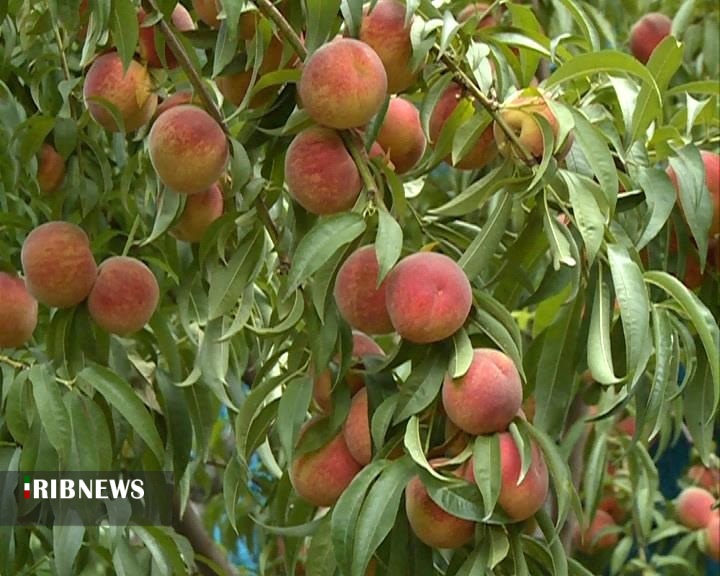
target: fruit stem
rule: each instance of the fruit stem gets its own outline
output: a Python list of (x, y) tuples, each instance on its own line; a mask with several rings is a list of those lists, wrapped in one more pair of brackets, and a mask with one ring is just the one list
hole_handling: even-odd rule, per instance
[(521, 142), (516, 134), (498, 112), (496, 102), (488, 98), (475, 83), (447, 53), (440, 54), (440, 49), (436, 45), (435, 49), (440, 55), (440, 59), (453, 73), (457, 80), (463, 84), (471, 93), (474, 98), (486, 109), (493, 119), (506, 135), (509, 140), (525, 162), (529, 165), (533, 165), (537, 163), (534, 157)]
[(0, 362), (8, 365), (15, 369), (20, 370), (29, 366), (19, 361), (16, 361), (4, 355), (0, 355)]
[(368, 193), (375, 201), (377, 205), (382, 205), (382, 197), (378, 196), (379, 192), (374, 178), (369, 168), (367, 154), (364, 149), (358, 146), (357, 140), (352, 132), (348, 130), (344, 130), (339, 132), (347, 149), (356, 165)]
[(280, 11), (274, 6), (270, 0), (253, 0), (257, 6), (279, 29), (284, 37), (289, 41), (297, 55), (302, 60), (307, 59), (308, 53), (301, 39)]

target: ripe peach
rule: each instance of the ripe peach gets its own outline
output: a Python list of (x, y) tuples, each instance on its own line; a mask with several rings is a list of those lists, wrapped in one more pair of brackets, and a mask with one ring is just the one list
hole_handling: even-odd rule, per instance
[(183, 90), (177, 92), (166, 98), (158, 105), (156, 112), (156, 116), (158, 116), (169, 109), (180, 105), (191, 104), (193, 103), (193, 93), (189, 90)]
[(463, 431), (476, 435), (505, 431), (521, 407), (522, 401), (522, 384), (518, 371), (511, 358), (500, 351), (486, 348), (474, 349), (472, 362), (468, 371), (464, 376), (454, 380), (447, 374), (442, 389), (442, 402), (449, 419)]
[(65, 175), (65, 162), (62, 156), (56, 151), (54, 147), (44, 142), (39, 153), (37, 179), (41, 192), (45, 194), (50, 194), (56, 191), (61, 185)]
[[(363, 375), (356, 370), (362, 370), (362, 358), (369, 356), (384, 356), (384, 350), (368, 336), (358, 331), (353, 331), (353, 341), (352, 358), (357, 359), (345, 376), (345, 383), (349, 387), (351, 395), (355, 394), (366, 384)], [(329, 412), (331, 408), (332, 379), (332, 375), (329, 368), (314, 378), (313, 387), (313, 398), (320, 409), (325, 412)], [(336, 363), (339, 358), (335, 358)]]
[(720, 561), (720, 512), (715, 512), (705, 528), (704, 536), (707, 555), (716, 561)]
[(97, 267), (90, 246), (89, 239), (83, 230), (77, 226), (68, 222), (55, 221), (44, 224), (34, 229), (27, 237), (22, 247), (21, 258), (27, 289), (41, 303), (47, 306), (62, 308), (68, 308), (78, 304), (86, 299), (92, 288), (97, 276)]
[(100, 266), (97, 279), (88, 299), (88, 310), (94, 321), (107, 332), (123, 336), (129, 335), (142, 329), (155, 312), (159, 299), (159, 287), (155, 276), (147, 266), (137, 259), (121, 256), (107, 258)]
[(205, 192), (188, 196), (183, 213), (173, 229), (173, 234), (180, 240), (187, 242), (200, 242), (205, 233), (212, 223), (222, 216), (224, 206), (222, 190), (215, 184)]
[(348, 210), (354, 205), (362, 189), (361, 179), (356, 166), (338, 133), (328, 128), (317, 126), (301, 131), (293, 140), (288, 149), (285, 161), (285, 176), (290, 195), (306, 210), (314, 214), (331, 214)]
[(387, 93), (398, 93), (407, 89), (415, 83), (416, 75), (410, 67), (410, 61), (412, 54), (412, 46), (410, 36), (412, 22), (405, 23), (405, 5), (397, 0), (379, 0), (371, 10), (366, 6), (360, 28), (359, 39), (372, 47), (379, 57), (385, 69), (387, 77)]
[[(559, 125), (557, 119), (551, 109), (545, 96), (538, 93), (527, 95), (522, 91), (509, 98), (501, 107), (501, 116), (509, 126), (517, 134), (520, 141), (535, 158), (542, 158), (544, 151), (542, 130), (535, 115), (542, 116), (550, 125), (556, 139), (559, 135)], [(498, 124), (494, 123), (493, 129), (498, 148), (503, 156), (520, 158), (517, 151)], [(562, 159), (568, 152), (572, 143), (572, 135), (569, 135), (561, 148), (555, 154), (558, 159)], [(556, 146), (560, 143), (556, 142)]]
[(616, 523), (620, 524), (624, 523), (627, 517), (627, 510), (614, 495), (608, 495), (601, 499), (598, 504), (598, 509), (604, 511), (611, 516)]
[[(118, 132), (124, 128), (124, 132), (133, 132), (148, 122), (154, 114), (157, 104), (157, 96), (153, 91), (152, 80), (145, 67), (133, 60), (126, 71), (123, 70), (123, 64), (117, 52), (112, 51), (99, 56), (93, 63), (87, 73), (83, 89), (84, 102), (92, 118), (106, 130)], [(103, 104), (103, 100), (115, 107), (123, 121), (124, 127), (118, 126), (110, 111)]]
[[(446, 90), (438, 101), (431, 115), (429, 125), (429, 135), (432, 142), (437, 143), (444, 126), (455, 110), (459, 102), (465, 95), (460, 85), (453, 83)], [(492, 126), (488, 126), (479, 137), (476, 143), (468, 153), (454, 165), (455, 168), (463, 170), (478, 169), (483, 167), (496, 158), (497, 154), (497, 149), (493, 135)], [(448, 157), (444, 161), (451, 163), (452, 158)]]
[[(294, 458), (290, 468), (290, 479), (295, 490), (303, 499), (316, 506), (329, 507), (335, 503), (362, 467), (358, 462), (354, 460), (346, 444), (341, 432), (325, 445), (318, 449)], [(298, 447), (302, 447), (304, 436), (307, 431), (320, 423), (321, 419), (315, 418), (306, 423), (301, 430)]]
[(17, 348), (23, 346), (30, 340), (37, 325), (38, 305), (36, 300), (30, 295), (23, 280), (16, 276), (0, 271), (0, 348)]
[[(705, 182), (710, 194), (712, 204), (713, 214), (709, 236), (711, 239), (720, 237), (720, 155), (708, 151), (702, 150), (701, 155), (705, 169)], [(668, 166), (667, 171), (668, 176), (679, 195), (679, 186), (676, 173), (672, 167)], [(681, 205), (678, 199), (678, 205)]]
[(305, 62), (298, 88), (299, 95), (306, 111), (317, 123), (333, 128), (342, 129), (362, 127), (380, 110), (387, 95), (387, 76), (382, 62), (373, 49), (366, 44), (357, 40), (348, 38), (338, 38), (324, 45), (314, 52)]
[(386, 281), (377, 288), (377, 283), (379, 268), (374, 245), (369, 245), (360, 248), (352, 253), (345, 261), (340, 268), (335, 281), (334, 296), (339, 311), (344, 320), (354, 328), (370, 334), (384, 334), (392, 331), (393, 327), (388, 314), (386, 304)]
[(714, 468), (709, 468), (702, 465), (692, 465), (687, 473), (688, 478), (694, 482), (697, 485), (707, 490), (717, 496), (720, 496), (720, 469)]
[(206, 191), (219, 180), (226, 168), (229, 157), (229, 147), (227, 139), (221, 127), (205, 110), (192, 105), (180, 105), (167, 110), (154, 123), (149, 134), (148, 145), (151, 161), (161, 181), (170, 188), (179, 193), (194, 194)]
[(383, 149), (387, 151), (397, 173), (402, 174), (414, 167), (424, 154), (426, 146), (426, 141), (421, 125), (418, 109), (412, 103), (402, 98), (394, 97), (390, 99), (387, 112), (377, 136), (377, 141)]
[[(454, 516), (441, 508), (431, 499), (419, 476), (415, 476), (410, 481), (405, 490), (405, 498), (406, 512), (410, 526), (417, 537), (427, 545), (433, 548), (443, 548), (447, 549), (462, 547), (473, 539), (475, 528), (474, 522)], [(435, 460), (430, 464), (435, 465)]]
[(470, 283), (464, 272), (457, 263), (445, 255), (429, 252), (421, 252), (409, 256), (400, 261), (390, 273), (387, 278), (386, 299), (388, 312), (393, 326), (400, 336), (414, 343), (428, 343), (442, 340), (452, 335), (463, 325), (469, 314), (472, 304), (472, 293)]
[(689, 487), (682, 491), (678, 497), (676, 503), (676, 511), (679, 522), (689, 528), (695, 530), (703, 528), (707, 525), (711, 518), (712, 514), (712, 508), (715, 500), (711, 493), (699, 487)]
[[(605, 531), (617, 526), (611, 515), (601, 509), (598, 509), (589, 527), (584, 532), (576, 534), (576, 544), (580, 550), (587, 554), (593, 554), (599, 551), (611, 548), (617, 544), (618, 540), (618, 532), (612, 532), (604, 533)], [(603, 535), (599, 534), (603, 531)]]
[(628, 416), (623, 419), (617, 422), (614, 428), (620, 433), (630, 437), (634, 437), (636, 432), (636, 420), (634, 416)]
[[(522, 471), (521, 462), (521, 456), (510, 433), (504, 432), (499, 434), (500, 450), (501, 486), (498, 503), (507, 516), (514, 521), (523, 521), (534, 515), (542, 506), (546, 500), (549, 488), (549, 477), (547, 467), (542, 453), (536, 443), (532, 441), (530, 467), (523, 481), (518, 486), (518, 480)], [(465, 468), (464, 475), (469, 482), (474, 483), (475, 479), (472, 458)]]
[(648, 62), (654, 49), (671, 33), (672, 21), (669, 17), (663, 14), (655, 12), (647, 14), (635, 23), (630, 32), (630, 50), (633, 55), (644, 64)]
[(344, 439), (351, 454), (356, 461), (362, 465), (366, 465), (372, 460), (372, 442), (371, 438), (369, 408), (367, 388), (363, 387), (355, 395), (352, 400), (350, 409), (343, 430)]
[(215, 28), (219, 27), (220, 23), (218, 17), (220, 10), (217, 0), (192, 0), (192, 5), (200, 20), (210, 27)]
[[(141, 58), (146, 61), (148, 66), (154, 68), (162, 68), (163, 64), (157, 52), (155, 44), (159, 25), (155, 25), (144, 27), (142, 25), (147, 15), (141, 7), (138, 12), (139, 34), (139, 45), (138, 47)], [(179, 32), (185, 32), (195, 29), (195, 24), (190, 14), (182, 4), (178, 3), (173, 10), (171, 17), (172, 26)], [(164, 54), (165, 64), (168, 69), (175, 69), (178, 65), (177, 59), (166, 44)]]

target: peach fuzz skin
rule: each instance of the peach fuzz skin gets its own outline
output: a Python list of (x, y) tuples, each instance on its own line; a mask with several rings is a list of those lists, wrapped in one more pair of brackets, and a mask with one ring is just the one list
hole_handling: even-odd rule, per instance
[(17, 348), (23, 346), (29, 342), (37, 325), (38, 307), (37, 302), (26, 289), (25, 283), (21, 278), (4, 272), (0, 272), (0, 349), (7, 348)]
[(27, 237), (22, 247), (21, 258), (27, 289), (41, 303), (47, 306), (59, 308), (70, 308), (80, 303), (86, 299), (96, 281), (97, 271), (96, 263), (91, 251), (88, 237), (81, 228), (68, 222), (52, 221), (35, 228)]
[(442, 390), (442, 402), (449, 419), (460, 429), (473, 435), (488, 434), (496, 432), (505, 432), (522, 405), (522, 385), (519, 374), (512, 360), (502, 352), (490, 349), (476, 349), (473, 353), (473, 359), (467, 374), (454, 380), (446, 376)]
[(409, 256), (400, 261), (387, 277), (387, 307), (393, 326), (401, 337), (415, 343), (428, 343), (442, 340), (452, 335), (463, 325), (469, 314), (472, 304), (472, 292), (469, 280), (458, 264), (448, 257), (441, 254), (429, 252), (421, 252)]
[(142, 329), (152, 316), (158, 304), (159, 298), (159, 288), (156, 278), (145, 264), (134, 258), (119, 256), (106, 259), (100, 266), (97, 280), (88, 299), (88, 309), (93, 320), (102, 328), (110, 333), (123, 336), (130, 335)]
[(377, 136), (377, 142), (388, 154), (397, 174), (402, 174), (413, 168), (423, 156), (426, 148), (426, 141), (421, 124), (418, 110), (412, 103), (402, 98), (394, 97), (390, 99), (387, 112)]

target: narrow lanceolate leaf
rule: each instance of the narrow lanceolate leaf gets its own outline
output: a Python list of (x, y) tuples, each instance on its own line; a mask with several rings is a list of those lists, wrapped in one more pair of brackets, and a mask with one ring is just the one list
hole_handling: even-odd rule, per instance
[(366, 225), (361, 215), (353, 213), (344, 213), (320, 219), (310, 231), (300, 241), (294, 254), (292, 267), (288, 276), (286, 293), (291, 293), (325, 264), (339, 249), (353, 241), (364, 232)]
[(143, 403), (130, 385), (118, 375), (106, 368), (96, 365), (92, 365), (78, 374), (78, 379), (84, 381), (89, 387), (94, 389), (101, 394), (110, 405), (129, 423), (132, 430), (140, 436), (161, 464), (164, 462), (164, 451), (162, 442), (152, 417)]
[(582, 179), (577, 175), (568, 171), (562, 171), (561, 174), (567, 185), (575, 219), (583, 239), (590, 264), (594, 261), (596, 255), (601, 246), (605, 229), (606, 217), (600, 209), (592, 193), (584, 184)]
[(112, 36), (116, 47), (125, 68), (127, 68), (137, 47), (139, 34), (139, 29), (137, 15), (137, 8), (132, 0), (113, 0), (110, 20)]
[(385, 210), (380, 208), (378, 214), (379, 220), (378, 225), (378, 229), (375, 241), (375, 248), (379, 267), (378, 280), (378, 287), (388, 273), (399, 259), (402, 251), (403, 239), (403, 233), (402, 229), (396, 220)]
[(495, 508), (499, 495), (502, 482), (501, 475), (499, 437), (496, 433), (488, 436), (484, 435), (476, 437), (473, 446), (473, 470), (476, 483), (481, 493), (486, 519), (491, 516)]
[(396, 424), (425, 409), (438, 396), (447, 368), (447, 356), (439, 349), (431, 349), (427, 357), (417, 366), (413, 366), (413, 371), (402, 386), (395, 416), (392, 423)]
[(609, 286), (605, 278), (605, 267), (603, 263), (598, 263), (597, 281), (589, 331), (587, 352), (588, 366), (594, 379), (603, 384), (612, 384), (619, 381), (614, 372), (610, 338), (611, 326), (611, 316), (612, 304), (610, 300), (610, 293)]
[(676, 203), (676, 192), (665, 172), (657, 168), (649, 168), (641, 167), (638, 172), (637, 179), (644, 193), (648, 209), (645, 227), (642, 235), (637, 244), (637, 250), (644, 248), (661, 230), (667, 221)]
[(643, 437), (652, 439), (659, 430), (663, 421), (661, 409), (664, 401), (668, 384), (671, 379), (671, 369), (673, 362), (673, 336), (668, 316), (669, 312), (660, 306), (652, 305), (652, 328), (655, 353), (655, 364), (650, 392), (646, 403), (644, 429), (649, 432)]
[(225, 504), (225, 509), (231, 526), (237, 533), (237, 506), (240, 498), (248, 494), (248, 478), (249, 474), (246, 465), (237, 458), (231, 458), (226, 467), (223, 477), (223, 496)]
[(286, 387), (281, 397), (278, 412), (278, 419), (276, 426), (281, 443), (289, 461), (301, 426), (305, 419), (312, 398), (313, 382), (309, 376), (304, 376), (290, 381)]
[(308, 550), (307, 560), (305, 563), (305, 568), (308, 576), (334, 576), (337, 567), (337, 563), (334, 554), (332, 541), (331, 522), (331, 514), (327, 514), (321, 521), (316, 531), (313, 535)]
[(489, 217), (485, 225), (463, 254), (458, 263), (470, 279), (476, 278), (487, 266), (491, 260), (504, 234), (512, 209), (513, 202), (511, 195), (507, 194), (500, 201)]
[(452, 339), (453, 345), (453, 354), (450, 361), (449, 373), (452, 378), (459, 378), (466, 374), (473, 360), (473, 350), (472, 343), (465, 329), (462, 328), (454, 334)]
[(647, 290), (644, 284), (641, 268), (630, 258), (627, 248), (618, 244), (609, 244), (607, 248), (610, 267), (617, 300), (620, 308), (620, 312), (626, 344), (626, 354), (628, 373), (634, 383), (639, 374), (635, 372), (641, 370), (644, 365), (642, 358), (648, 342), (649, 334), (649, 299)]
[(601, 493), (602, 484), (606, 469), (606, 462), (608, 441), (607, 434), (603, 432), (595, 435), (594, 443), (590, 452), (585, 469), (583, 481), (584, 505), (583, 510), (590, 518), (594, 515)]
[(404, 437), (404, 444), (406, 449), (412, 460), (431, 474), (440, 480), (445, 479), (442, 475), (434, 470), (425, 456), (420, 437), (419, 420), (417, 416), (414, 416), (409, 419)]
[(71, 445), (71, 424), (69, 415), (64, 404), (60, 384), (56, 382), (54, 377), (46, 365), (35, 364), (29, 371), (29, 378), (32, 385), (33, 396), (40, 421), (47, 434), (48, 440), (57, 453), (61, 464), (66, 463), (70, 453)]
[(552, 574), (555, 576), (568, 576), (568, 566), (567, 557), (560, 538), (557, 533), (547, 512), (542, 508), (536, 513), (535, 518), (541, 530), (548, 545), (552, 560), (553, 566)]

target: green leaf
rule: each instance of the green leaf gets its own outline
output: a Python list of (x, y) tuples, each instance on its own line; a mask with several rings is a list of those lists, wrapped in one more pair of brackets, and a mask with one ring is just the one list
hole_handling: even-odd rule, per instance
[(413, 367), (411, 374), (401, 387), (399, 399), (393, 423), (396, 424), (426, 408), (437, 397), (447, 370), (447, 357), (440, 349), (429, 350), (428, 354), (419, 365)]
[(453, 354), (450, 360), (449, 373), (452, 378), (459, 378), (466, 374), (472, 363), (474, 353), (471, 341), (465, 329), (462, 328), (454, 334), (452, 339), (453, 345)]
[(299, 434), (300, 428), (305, 420), (312, 397), (313, 389), (313, 380), (308, 376), (301, 376), (290, 381), (283, 392), (278, 409), (277, 432), (288, 461), (292, 459), (293, 449)]
[(596, 285), (588, 337), (587, 351), (588, 365), (594, 380), (603, 384), (616, 384), (620, 379), (615, 376), (610, 339), (612, 302), (610, 300), (610, 291), (609, 286), (605, 279), (605, 267), (603, 263), (597, 263), (598, 277)]
[(463, 269), (468, 277), (472, 280), (487, 268), (504, 234), (512, 211), (513, 201), (510, 194), (505, 194), (488, 218), (487, 222), (480, 232), (471, 243), (463, 254), (458, 263)]
[(408, 453), (414, 462), (438, 479), (443, 481), (444, 477), (441, 474), (435, 471), (428, 461), (424, 453), (420, 437), (419, 420), (417, 416), (412, 416), (407, 423), (406, 430), (404, 436), (404, 445)]
[(85, 526), (63, 526), (55, 525), (52, 530), (53, 534), (53, 546), (55, 562), (55, 570), (59, 576), (70, 576), (75, 573), (73, 567), (76, 558), (81, 547), (85, 532)]
[(365, 231), (366, 225), (361, 215), (353, 213), (344, 213), (320, 218), (317, 223), (300, 241), (294, 254), (292, 267), (288, 276), (286, 293), (291, 293), (325, 264), (339, 249), (353, 241)]
[(159, 391), (159, 399), (162, 404), (164, 417), (170, 433), (168, 445), (172, 454), (174, 478), (175, 482), (179, 483), (187, 468), (192, 448), (192, 425), (188, 409), (180, 389), (174, 385), (167, 374), (159, 369), (156, 373), (156, 378)]
[(70, 453), (71, 441), (71, 422), (63, 400), (60, 384), (56, 382), (47, 365), (36, 364), (30, 368), (29, 379), (32, 384), (32, 391), (39, 418), (51, 444), (58, 455), (61, 465), (66, 463)]
[(111, 29), (115, 46), (126, 70), (132, 59), (138, 44), (139, 30), (137, 15), (137, 8), (132, 0), (113, 0), (110, 19)]
[(591, 518), (593, 517), (602, 493), (602, 486), (606, 470), (607, 455), (609, 438), (606, 432), (600, 432), (596, 429), (593, 445), (590, 451), (584, 471), (583, 484), (584, 502), (583, 511)]
[(600, 209), (591, 191), (585, 187), (582, 179), (572, 172), (566, 171), (559, 172), (566, 183), (576, 222), (584, 241), (589, 263), (592, 264), (602, 244), (607, 219)]
[(152, 418), (144, 405), (132, 388), (127, 382), (110, 370), (98, 365), (91, 365), (81, 371), (78, 375), (78, 380), (83, 381), (88, 387), (93, 388), (102, 395), (109, 404), (122, 415), (132, 428), (144, 441), (161, 465), (164, 461), (164, 454), (163, 445)]
[(233, 457), (228, 462), (223, 475), (223, 497), (228, 518), (230, 524), (237, 534), (238, 530), (237, 523), (237, 508), (239, 500), (243, 497), (249, 496), (248, 484), (249, 480), (249, 472), (245, 464), (238, 458)]
[(340, 8), (341, 0), (306, 0), (305, 4), (306, 10), (307, 34), (305, 38), (305, 43), (308, 50), (311, 53), (324, 44), (327, 38), (334, 34), (336, 27), (336, 18)]
[(305, 567), (308, 576), (334, 576), (337, 567), (337, 563), (334, 554), (332, 541), (331, 520), (331, 515), (327, 514), (321, 521), (310, 542)]
[(377, 234), (375, 240), (375, 247), (379, 268), (377, 283), (378, 287), (385, 278), (387, 274), (399, 259), (402, 251), (403, 239), (403, 233), (402, 229), (395, 219), (383, 208), (379, 208), (378, 213), (379, 220)]
[(644, 193), (649, 208), (645, 226), (641, 237), (637, 242), (636, 247), (639, 251), (646, 246), (661, 231), (671, 214), (676, 202), (676, 192), (665, 172), (659, 169), (640, 167), (637, 176), (637, 180)]
[(568, 567), (567, 558), (561, 540), (556, 533), (551, 520), (547, 512), (542, 508), (536, 513), (535, 518), (548, 544), (554, 568), (552, 572), (553, 576), (568, 576)]
[(485, 520), (491, 516), (496, 506), (502, 485), (499, 437), (496, 433), (492, 435), (483, 435), (476, 437), (473, 446), (473, 473), (482, 498), (485, 512)]

